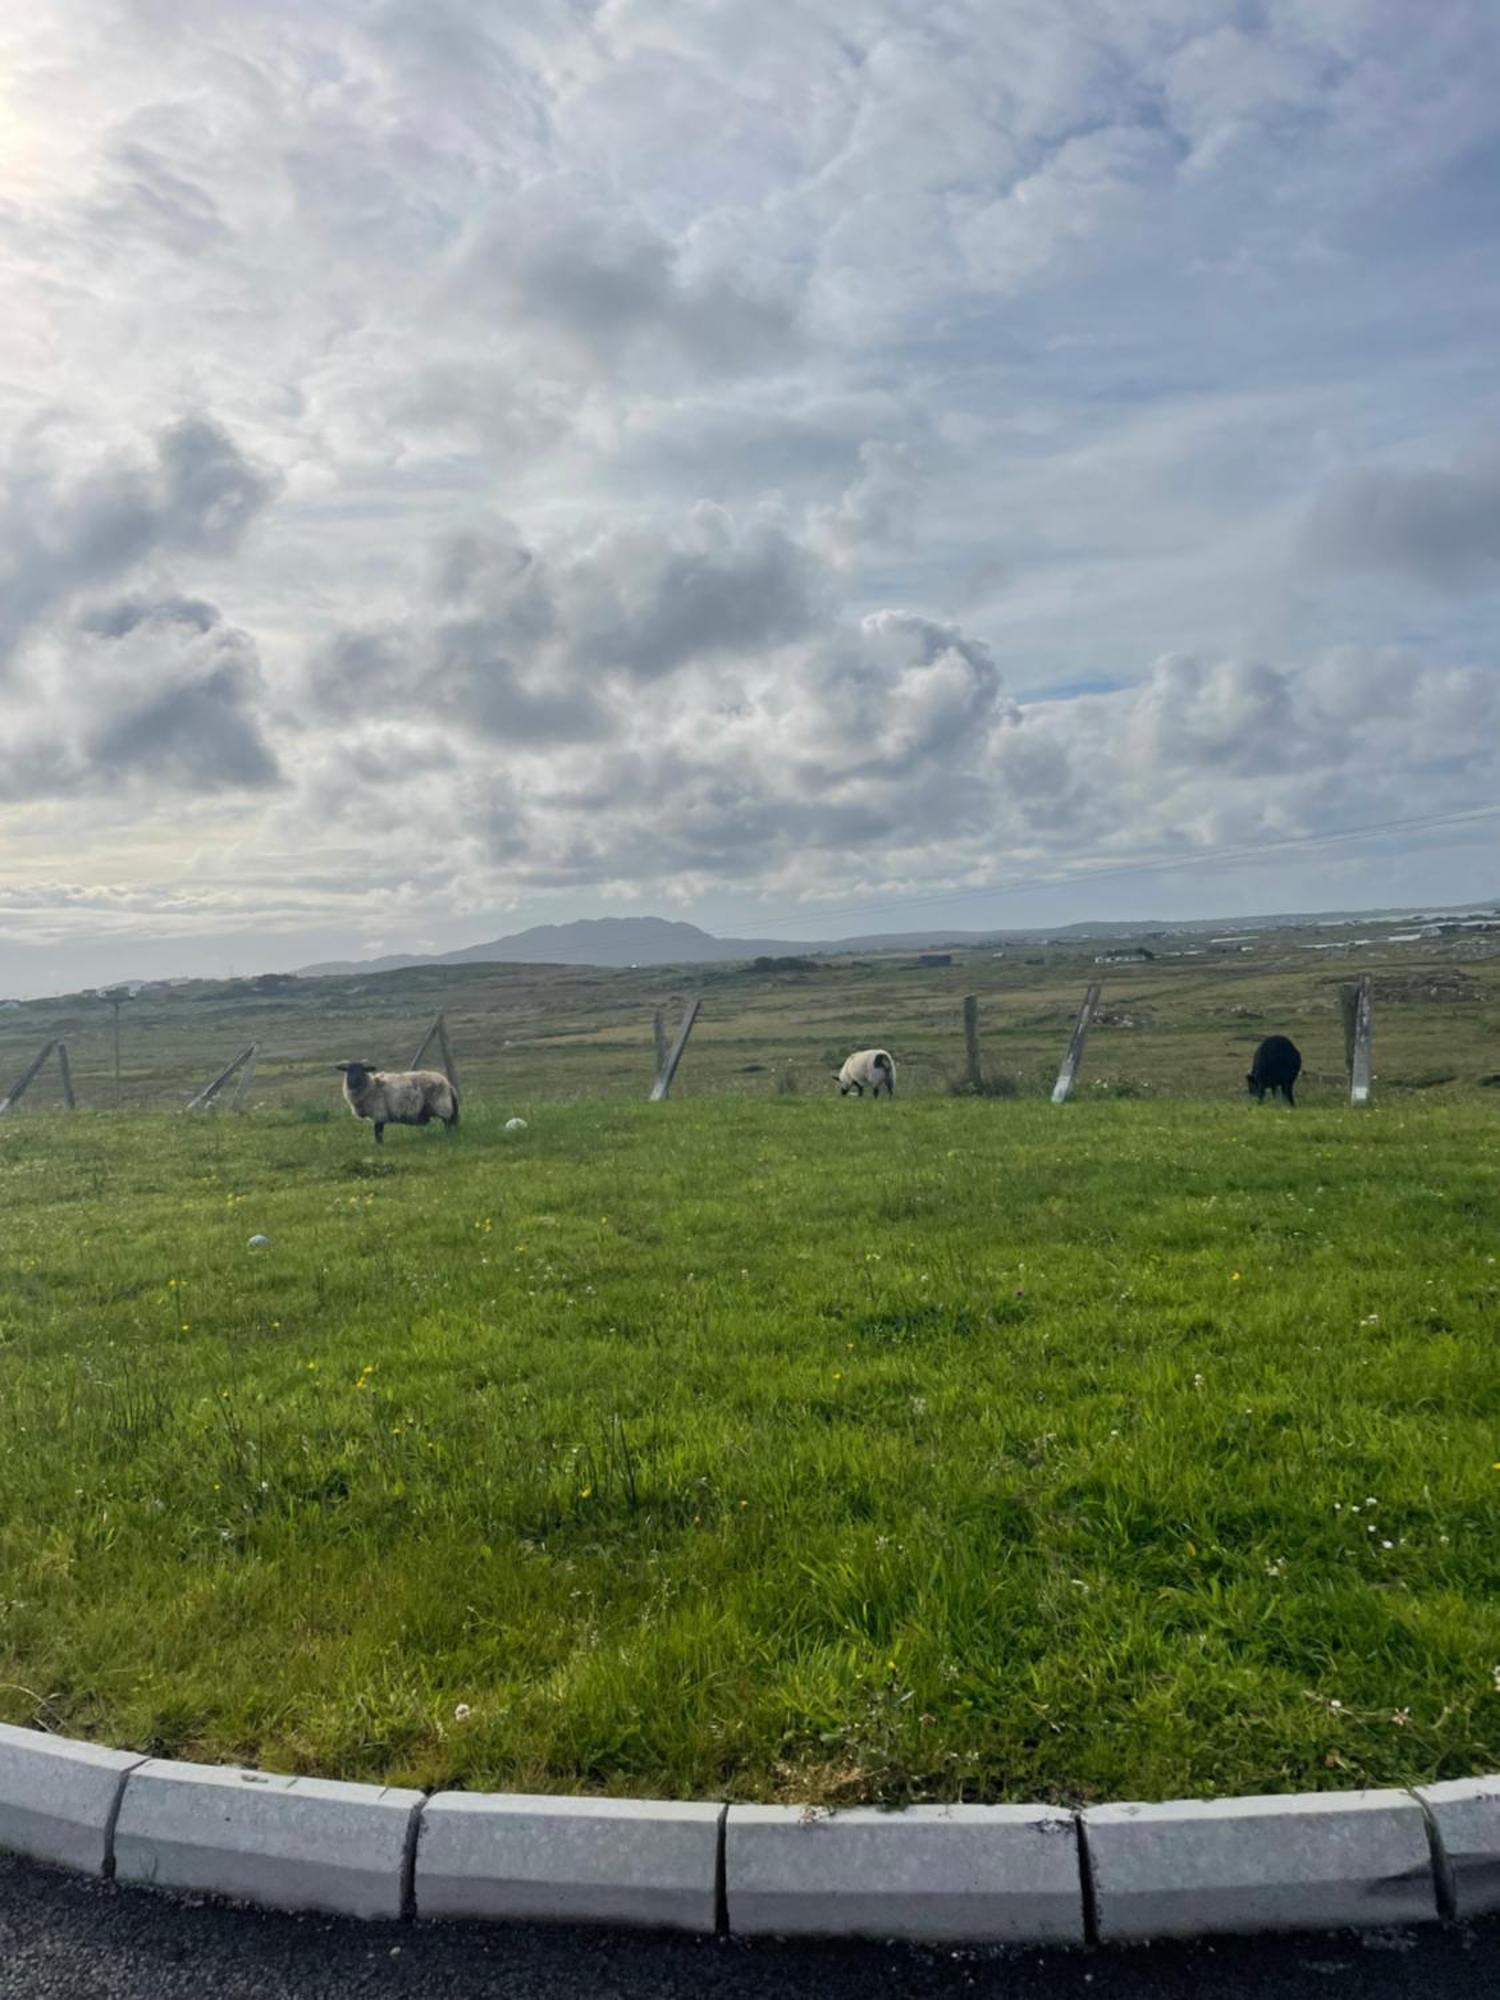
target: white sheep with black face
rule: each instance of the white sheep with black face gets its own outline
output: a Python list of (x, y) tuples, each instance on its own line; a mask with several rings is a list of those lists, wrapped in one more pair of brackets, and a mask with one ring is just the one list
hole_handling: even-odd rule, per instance
[(353, 1115), (373, 1122), (375, 1143), (382, 1144), (385, 1124), (425, 1125), (437, 1119), (450, 1131), (459, 1124), (459, 1095), (446, 1075), (438, 1071), (381, 1072), (364, 1063), (351, 1061), (336, 1065), (344, 1075), (343, 1093)]
[(866, 1090), (878, 1098), (882, 1091), (893, 1097), (895, 1068), (891, 1055), (883, 1049), (866, 1049), (850, 1055), (835, 1076), (840, 1095), (854, 1094), (863, 1095)]

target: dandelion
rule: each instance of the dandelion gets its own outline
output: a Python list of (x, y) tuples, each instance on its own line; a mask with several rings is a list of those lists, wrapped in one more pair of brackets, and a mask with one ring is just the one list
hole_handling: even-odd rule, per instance
[(843, 1379), (841, 1370), (834, 1370), (832, 1374), (832, 1380), (836, 1382)]
[(586, 1500), (591, 1497), (592, 1487), (587, 1487), (579, 1489), (578, 1496), (581, 1500)]
[(1231, 1282), (1240, 1282), (1242, 1278), (1242, 1274), (1238, 1271), (1234, 1271), (1231, 1275)]

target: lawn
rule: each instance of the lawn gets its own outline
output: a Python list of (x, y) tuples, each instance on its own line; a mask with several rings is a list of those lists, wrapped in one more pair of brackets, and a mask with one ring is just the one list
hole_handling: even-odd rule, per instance
[(1157, 1102), (989, 1102), (935, 1097), (884, 1104), (795, 1097), (479, 1108), (456, 1137), (395, 1130), (376, 1156), (366, 1127), (314, 1107), (240, 1118), (18, 1116), (0, 1126), (0, 1717), (171, 1754), (405, 1783), (823, 1801), (1149, 1797), (1393, 1783), (1500, 1770), (1500, 1108), (1482, 1099), (1350, 1111)]

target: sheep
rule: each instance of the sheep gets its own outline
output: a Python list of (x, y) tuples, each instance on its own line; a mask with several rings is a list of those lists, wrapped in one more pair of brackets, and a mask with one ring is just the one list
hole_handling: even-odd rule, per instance
[(868, 1086), (873, 1096), (878, 1097), (883, 1089), (888, 1096), (894, 1095), (895, 1066), (889, 1053), (881, 1049), (866, 1049), (850, 1055), (835, 1075), (840, 1096), (852, 1093), (862, 1095)]
[(383, 1144), (383, 1129), (387, 1123), (425, 1125), (437, 1118), (451, 1131), (459, 1123), (459, 1100), (457, 1091), (447, 1076), (438, 1071), (381, 1072), (369, 1064), (351, 1061), (336, 1065), (344, 1075), (343, 1093), (353, 1116), (373, 1122), (375, 1143)]
[(1302, 1066), (1301, 1053), (1287, 1037), (1274, 1035), (1262, 1040), (1255, 1051), (1251, 1069), (1246, 1078), (1247, 1090), (1261, 1103), (1269, 1090), (1273, 1096), (1279, 1088), (1289, 1106), (1295, 1106), (1294, 1087)]

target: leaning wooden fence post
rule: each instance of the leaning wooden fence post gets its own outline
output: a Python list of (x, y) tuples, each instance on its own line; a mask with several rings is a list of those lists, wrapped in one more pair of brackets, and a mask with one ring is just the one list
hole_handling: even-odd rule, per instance
[(440, 1011), (430, 1025), (421, 1040), (409, 1066), (411, 1070), (419, 1069), (431, 1043), (437, 1037), (443, 1017)]
[(966, 1081), (968, 1088), (977, 1094), (982, 1090), (982, 1071), (978, 1030), (978, 996), (970, 995), (963, 1000), (963, 1013), (966, 1057)]
[(1365, 974), (1358, 983), (1354, 1043), (1350, 1067), (1351, 1089), (1351, 1106), (1363, 1106), (1369, 1102), (1371, 1091), (1371, 1059), (1372, 999), (1370, 975)]
[(1075, 1025), (1071, 1039), (1054, 1087), (1051, 1100), (1055, 1105), (1066, 1102), (1071, 1092), (1082, 1057), (1093, 1015), (1101, 991), (1099, 983), (1091, 983), (1088, 988)]
[(18, 1103), (44, 1064), (48, 1056), (57, 1045), (55, 1041), (48, 1041), (26, 1070), (0, 1101), (0, 1116), (5, 1113)]
[(1357, 1027), (1359, 988), (1358, 982), (1349, 981), (1339, 984), (1338, 997), (1343, 1025), (1346, 1073), (1352, 1079), (1353, 1074)]
[(459, 1082), (447, 1032), (445, 1014), (439, 1013), (436, 1028), (440, 1053), (444, 1071), (455, 1094), (459, 1092)]
[(200, 1092), (183, 1108), (188, 1112), (205, 1108), (212, 1104), (222, 1087), (241, 1065), (253, 1060), (259, 1044), (253, 1043), (242, 1051)]
[(230, 1106), (232, 1111), (239, 1112), (244, 1105), (251, 1082), (255, 1074), (257, 1064), (258, 1044), (252, 1044), (245, 1057), (234, 1096)]
[(701, 1004), (701, 996), (692, 999), (686, 1007), (674, 1041), (652, 1087), (648, 1102), (658, 1102), (666, 1099)]
[(668, 1043), (662, 1011), (659, 1007), (653, 1015), (653, 1034), (655, 1049), (657, 1074), (660, 1074), (666, 1063), (668, 1051)]
[(59, 1040), (56, 1045), (56, 1051), (65, 1104), (70, 1111), (76, 1109), (76, 1102), (72, 1082), (68, 1055), (65, 1042)]

